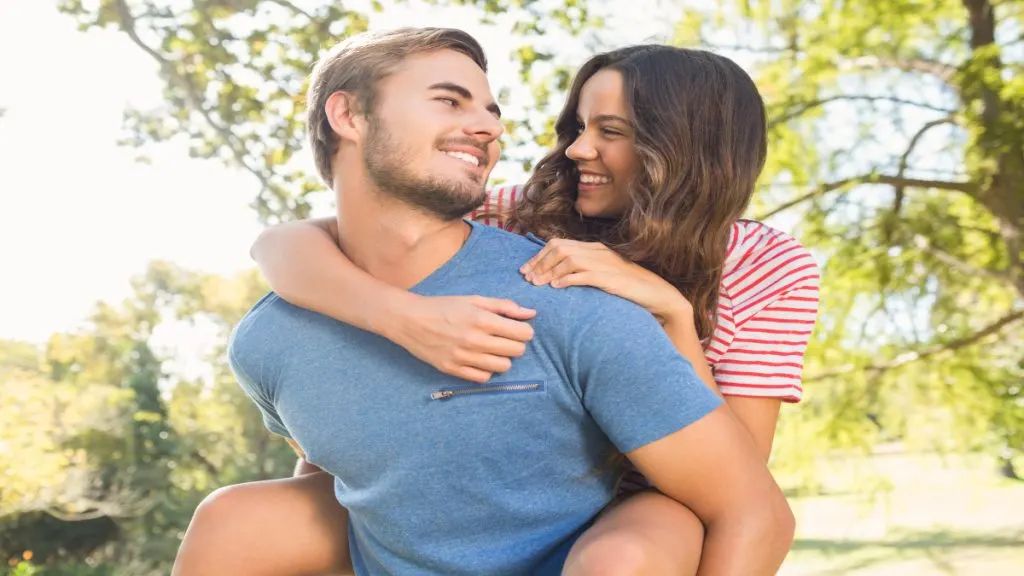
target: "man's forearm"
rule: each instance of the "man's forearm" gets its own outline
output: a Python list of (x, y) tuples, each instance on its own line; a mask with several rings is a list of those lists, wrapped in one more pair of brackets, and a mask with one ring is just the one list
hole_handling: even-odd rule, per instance
[(755, 576), (776, 574), (786, 557), (792, 544), (794, 528), (794, 520), (788, 505), (783, 502), (782, 506), (770, 505), (760, 510), (749, 510), (733, 519), (718, 521), (705, 526), (705, 538), (697, 576)]

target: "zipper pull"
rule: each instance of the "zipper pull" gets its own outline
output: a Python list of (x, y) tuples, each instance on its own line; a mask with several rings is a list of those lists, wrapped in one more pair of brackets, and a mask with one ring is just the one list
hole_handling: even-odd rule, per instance
[(445, 400), (450, 398), (455, 395), (454, 391), (448, 390), (433, 392), (430, 397), (434, 400)]

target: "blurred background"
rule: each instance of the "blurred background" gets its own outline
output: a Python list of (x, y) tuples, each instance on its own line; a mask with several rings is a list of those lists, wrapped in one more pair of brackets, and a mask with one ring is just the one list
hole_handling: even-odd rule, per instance
[(248, 246), (264, 224), (331, 212), (331, 199), (316, 182), (304, 136), (304, 78), (317, 56), (347, 34), (404, 24), (463, 27), (481, 40), (492, 62), (490, 77), (508, 120), (505, 154), (494, 181), (520, 182), (551, 141), (552, 121), (574, 69), (596, 51), (644, 41), (706, 48), (733, 58), (755, 77), (770, 110), (770, 158), (749, 214), (793, 234), (813, 250), (824, 270), (820, 319), (807, 357), (804, 403), (784, 407), (772, 466), (798, 514), (798, 538), (783, 574), (1024, 574), (1024, 146), (1024, 2), (1007, 0), (628, 0), (372, 0), (3, 0), (0, 11), (0, 574), (77, 576), (166, 574), (192, 511), (205, 494), (224, 484), (288, 475), (295, 460), (285, 443), (271, 437), (230, 375), (223, 357), (227, 331), (266, 289), (248, 258)]

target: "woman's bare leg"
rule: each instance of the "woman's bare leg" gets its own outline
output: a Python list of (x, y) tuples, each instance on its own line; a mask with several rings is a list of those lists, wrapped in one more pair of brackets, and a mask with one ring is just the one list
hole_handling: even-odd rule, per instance
[(332, 478), (328, 473), (319, 472), (291, 478), (248, 483), (219, 489), (204, 500), (196, 510), (178, 553), (173, 570), (172, 576), (206, 576), (236, 574), (250, 576), (311, 576), (352, 574), (348, 547), (347, 514), (335, 499)]
[(563, 576), (695, 575), (699, 564), (704, 535), (702, 523), (689, 509), (668, 497), (652, 490), (633, 495), (605, 513), (583, 534), (570, 551), (563, 569)]

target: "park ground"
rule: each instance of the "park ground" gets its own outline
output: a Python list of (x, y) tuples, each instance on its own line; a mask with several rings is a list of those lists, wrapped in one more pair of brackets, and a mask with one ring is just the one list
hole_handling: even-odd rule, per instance
[(1024, 575), (1024, 483), (1000, 477), (993, 459), (978, 455), (909, 454), (897, 449), (864, 458), (837, 459), (819, 463), (820, 472), (835, 478), (823, 495), (790, 497), (798, 525), (795, 545), (780, 574), (786, 576), (837, 575), (866, 576), (904, 576), (960, 575), (1009, 576)]

